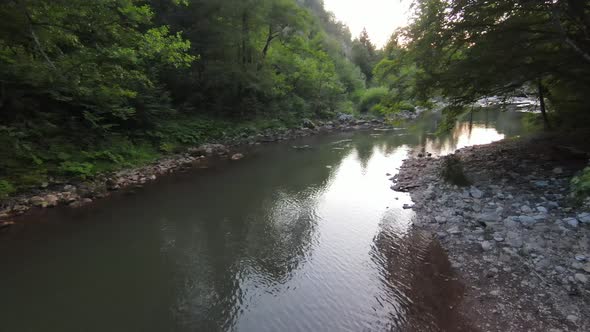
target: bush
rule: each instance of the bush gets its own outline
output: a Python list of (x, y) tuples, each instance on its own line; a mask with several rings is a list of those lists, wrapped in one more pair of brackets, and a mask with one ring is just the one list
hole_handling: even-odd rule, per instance
[(85, 179), (91, 176), (95, 173), (94, 165), (90, 163), (86, 162), (65, 161), (60, 164), (59, 169), (60, 172), (65, 175), (73, 176)]
[(576, 199), (584, 200), (586, 197), (590, 197), (590, 167), (586, 167), (579, 175), (574, 177), (571, 181), (571, 189), (572, 193)]
[(387, 88), (383, 87), (378, 87), (372, 88), (366, 90), (362, 95), (360, 99), (359, 106), (359, 110), (362, 112), (366, 112), (372, 109), (377, 105), (381, 103), (388, 94), (389, 92)]
[(462, 163), (459, 157), (455, 155), (450, 155), (443, 158), (441, 166), (440, 175), (443, 180), (451, 184), (461, 186), (468, 186), (472, 183), (466, 176), (464, 172)]
[(0, 180), (0, 199), (6, 198), (7, 197), (11, 194), (15, 192), (16, 190), (13, 185), (9, 182), (5, 180)]

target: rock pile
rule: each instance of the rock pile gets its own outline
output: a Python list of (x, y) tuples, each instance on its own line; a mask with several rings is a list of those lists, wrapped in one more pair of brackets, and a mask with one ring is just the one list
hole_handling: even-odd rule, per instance
[(445, 183), (439, 176), (442, 159), (428, 158), (406, 159), (392, 189), (410, 192), (415, 204), (416, 217), (415, 226), (432, 232), (448, 251), (451, 261), (472, 288), (472, 294), (481, 309), (479, 314), (497, 313), (507, 321), (501, 324), (493, 320), (480, 326), (486, 330), (496, 326), (498, 330), (537, 330), (590, 331), (590, 206), (573, 206), (569, 198), (569, 180), (586, 162), (566, 159), (546, 153), (550, 146), (550, 142), (541, 149), (532, 147), (530, 141), (504, 141), (489, 145), (466, 148), (456, 152), (473, 186), (462, 188)]

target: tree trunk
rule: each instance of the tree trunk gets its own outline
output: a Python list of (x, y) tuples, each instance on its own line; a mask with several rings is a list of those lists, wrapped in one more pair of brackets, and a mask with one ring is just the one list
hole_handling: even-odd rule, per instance
[(262, 58), (265, 59), (267, 55), (271, 43), (274, 38), (273, 34), (272, 27), (273, 26), (269, 25), (269, 29), (268, 34), (265, 45), (262, 52)]
[(247, 11), (244, 11), (242, 15), (242, 30), (241, 41), (242, 61), (242, 65), (245, 66), (248, 61), (248, 41), (249, 34), (248, 19), (248, 15)]
[(541, 81), (539, 78), (538, 83), (538, 89), (540, 105), (540, 108), (543, 119), (544, 125), (544, 127), (546, 130), (551, 128), (551, 126), (547, 115), (545, 102), (544, 95), (543, 86)]

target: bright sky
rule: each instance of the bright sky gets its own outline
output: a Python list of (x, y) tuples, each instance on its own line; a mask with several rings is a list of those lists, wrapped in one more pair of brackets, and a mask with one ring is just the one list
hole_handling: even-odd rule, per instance
[(358, 37), (364, 26), (365, 27), (373, 43), (379, 48), (385, 45), (394, 30), (407, 24), (411, 0), (324, 0), (326, 9), (333, 12), (338, 20), (342, 21), (350, 27), (353, 37)]

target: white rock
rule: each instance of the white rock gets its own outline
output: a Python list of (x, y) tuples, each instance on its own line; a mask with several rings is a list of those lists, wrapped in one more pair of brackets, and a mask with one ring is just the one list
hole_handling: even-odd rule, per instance
[(521, 224), (527, 227), (530, 227), (535, 225), (538, 221), (538, 220), (532, 217), (528, 216), (519, 216), (518, 219)]
[(582, 213), (578, 215), (578, 220), (582, 223), (586, 224), (590, 224), (590, 213)]
[(562, 220), (564, 221), (563, 222), (570, 227), (575, 228), (577, 228), (579, 223), (577, 219), (573, 218), (566, 218)]
[(484, 195), (484, 193), (480, 190), (477, 188), (472, 186), (470, 189), (470, 193), (471, 197), (478, 199), (482, 198)]
[(457, 227), (459, 226), (455, 226), (450, 228), (446, 231), (452, 235), (458, 235), (462, 233), (462, 231)]
[(446, 223), (447, 222), (447, 218), (442, 216), (437, 216), (434, 218), (437, 223), (442, 224)]
[(580, 273), (576, 273), (574, 277), (575, 280), (580, 283), (585, 284), (588, 282), (588, 276), (584, 274)]
[(488, 251), (492, 249), (493, 248), (491, 243), (488, 241), (483, 241), (482, 243), (481, 241), (481, 246), (484, 251)]

